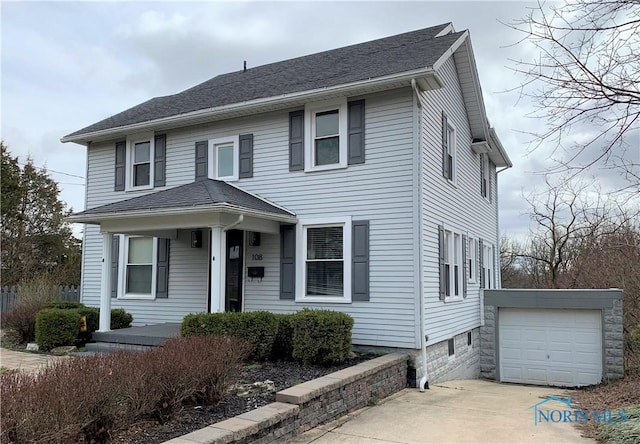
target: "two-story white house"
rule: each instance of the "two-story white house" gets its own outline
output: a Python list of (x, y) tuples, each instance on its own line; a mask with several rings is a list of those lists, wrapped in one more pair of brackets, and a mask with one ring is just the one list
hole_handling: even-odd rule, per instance
[(497, 263), (498, 224), (497, 171), (512, 164), (487, 120), (468, 31), (455, 32), (450, 23), (412, 32), (222, 75), (174, 95), (158, 97), (61, 138), (87, 147), (86, 211), (74, 214), (71, 221), (85, 224), (82, 273), (82, 303), (101, 307), (100, 331), (109, 330), (109, 307), (122, 307), (133, 314), (135, 325), (180, 322), (187, 313), (266, 310), (283, 314), (309, 307), (343, 311), (354, 317), (353, 344), (415, 351), (418, 379), (428, 370), (430, 381), (475, 376), (479, 373), (478, 329), (482, 323), (482, 289), (500, 285)]

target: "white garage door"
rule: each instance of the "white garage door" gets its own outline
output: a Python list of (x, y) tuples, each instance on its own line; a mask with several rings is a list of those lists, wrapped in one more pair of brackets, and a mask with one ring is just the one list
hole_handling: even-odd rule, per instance
[(501, 381), (543, 385), (566, 386), (575, 386), (597, 384), (602, 380), (602, 345), (601, 312), (596, 310), (530, 309), (499, 308), (499, 345), (500, 377)]

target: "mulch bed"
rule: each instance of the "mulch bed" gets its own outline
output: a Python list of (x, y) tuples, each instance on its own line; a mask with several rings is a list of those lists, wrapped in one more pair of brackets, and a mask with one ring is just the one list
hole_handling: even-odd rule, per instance
[[(577, 408), (592, 410), (615, 410), (635, 405), (640, 405), (640, 373), (632, 376), (628, 376), (623, 379), (610, 382), (577, 390), (571, 395), (572, 401)], [(578, 425), (582, 436), (595, 439), (601, 442), (597, 423), (590, 420), (590, 422)]]
[(117, 443), (148, 444), (161, 443), (165, 441), (205, 427), (212, 424), (247, 412), (275, 401), (275, 392), (325, 375), (344, 368), (349, 367), (378, 356), (370, 353), (356, 353), (352, 358), (338, 365), (323, 367), (313, 366), (292, 362), (270, 362), (247, 365), (243, 368), (238, 383), (231, 393), (217, 405), (211, 407), (189, 406), (184, 408), (173, 420), (161, 425), (154, 423), (140, 423), (131, 428), (112, 437), (112, 442)]

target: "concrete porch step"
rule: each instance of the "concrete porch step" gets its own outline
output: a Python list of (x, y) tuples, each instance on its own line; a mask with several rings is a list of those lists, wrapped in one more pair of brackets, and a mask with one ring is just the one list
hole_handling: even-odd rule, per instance
[(153, 348), (153, 346), (148, 346), (136, 344), (127, 344), (104, 342), (94, 342), (85, 344), (85, 349), (87, 352), (98, 353), (106, 353), (115, 351), (120, 350), (129, 350), (142, 351), (147, 350)]

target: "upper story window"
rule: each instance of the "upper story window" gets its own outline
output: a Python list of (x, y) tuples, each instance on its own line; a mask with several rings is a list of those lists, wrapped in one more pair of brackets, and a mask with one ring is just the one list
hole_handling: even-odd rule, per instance
[(486, 198), (489, 198), (490, 194), (490, 168), (488, 155), (484, 153), (480, 155), (480, 164), (481, 186), (481, 195)]
[(455, 128), (448, 118), (444, 110), (442, 113), (442, 126), (441, 130), (442, 144), (442, 172), (444, 177), (450, 181), (455, 181), (456, 173), (456, 130)]
[(143, 134), (130, 137), (127, 142), (127, 190), (152, 188), (154, 181), (154, 169), (152, 164), (154, 157), (154, 136), (151, 134)]
[(302, 236), (301, 249), (301, 263), (297, 267), (299, 271), (297, 282), (299, 290), (295, 293), (300, 296), (297, 300), (313, 302), (351, 302), (351, 221), (348, 219), (319, 221), (303, 221), (299, 227)]
[(133, 187), (146, 186), (150, 185), (151, 157), (151, 141), (146, 141), (143, 142), (134, 143), (132, 157), (132, 181)]
[(156, 187), (164, 187), (166, 183), (166, 134), (143, 133), (130, 136), (125, 140), (116, 142), (115, 149), (114, 191), (133, 191), (149, 189)]
[(324, 170), (346, 167), (348, 142), (347, 127), (347, 103), (346, 98), (336, 102), (324, 102), (311, 104), (306, 107), (305, 112), (305, 171)]
[(238, 180), (239, 174), (239, 162), (238, 151), (239, 147), (238, 136), (222, 138), (209, 140), (209, 178), (221, 180)]

